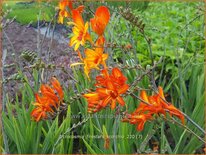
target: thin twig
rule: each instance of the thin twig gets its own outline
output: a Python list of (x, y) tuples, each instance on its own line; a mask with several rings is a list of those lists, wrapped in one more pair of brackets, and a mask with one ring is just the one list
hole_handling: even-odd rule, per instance
[(153, 106), (151, 104), (145, 101), (133, 93), (131, 92), (127, 93), (141, 101), (142, 102), (150, 106)]
[(38, 22), (37, 26), (38, 24), (37, 28), (38, 30), (37, 37), (37, 52), (40, 59), (42, 55), (40, 43), (40, 23), (41, 9), (39, 12), (39, 15), (37, 16)]
[(144, 72), (141, 76), (137, 77), (131, 85), (130, 88), (135, 87), (140, 80), (146, 75), (147, 75), (155, 68), (156, 68), (157, 65), (162, 62), (162, 58), (161, 56), (159, 60), (156, 64), (155, 62), (154, 65), (149, 69)]
[(193, 22), (201, 16), (205, 14), (200, 14), (198, 15), (192, 19), (182, 28), (180, 29), (184, 29)]
[[(53, 42), (54, 36), (55, 26), (56, 28), (56, 23), (54, 23), (52, 31), (52, 35), (50, 43), (49, 50), (47, 54), (48, 54), (48, 63), (50, 59), (51, 50)], [(55, 20), (58, 16), (58, 13), (57, 11), (54, 17)]]
[[(73, 96), (69, 98), (69, 101), (65, 101), (63, 102), (68, 104), (61, 104), (64, 105), (60, 107), (62, 108), (60, 108), (55, 112), (57, 113), (55, 113), (49, 117), (50, 120), (51, 118), (51, 120), (55, 118), (56, 116), (62, 112), (62, 111), (67, 110), (69, 104), (71, 104), (75, 102), (76, 101), (81, 99), (83, 94), (85, 94), (93, 91), (95, 91), (90, 89), (86, 89), (80, 93), (76, 94)], [(100, 125), (99, 126), (100, 128)]]
[(153, 129), (151, 129), (153, 130), (149, 132), (146, 137), (141, 144), (139, 148), (139, 153), (142, 153), (145, 149), (149, 141), (155, 133), (157, 131)]
[(195, 122), (186, 114), (181, 111), (181, 112), (189, 122), (190, 122), (196, 127), (203, 133), (206, 135), (206, 133), (204, 129), (203, 129)]
[[(72, 76), (72, 75), (67, 72), (65, 66), (61, 65), (58, 66), (53, 64), (46, 64), (41, 60), (40, 59), (39, 63), (35, 63), (34, 65), (27, 66), (23, 68), (28, 70), (34, 68), (41, 68), (49, 70), (50, 69), (60, 69), (65, 73), (67, 73), (72, 80), (77, 83), (79, 82)], [(40, 66), (42, 67), (39, 67)]]
[(63, 138), (66, 138), (64, 137), (74, 129), (82, 125), (88, 121), (89, 119), (89, 117), (83, 120), (83, 121), (76, 124), (72, 124), (74, 125), (70, 128), (69, 128), (61, 135), (59, 137), (55, 143), (52, 150), (52, 153), (53, 155), (56, 147), (60, 142)]
[(18, 70), (20, 66), (21, 69), (20, 63), (18, 62), (20, 62), (18, 58), (14, 47), (13, 44), (9, 38), (6, 32), (3, 30), (3, 33), (8, 41), (12, 49), (13, 53), (15, 57), (15, 61), (14, 61), (16, 65), (16, 66)]
[(168, 118), (163, 117), (165, 120), (173, 123), (173, 122), (186, 129), (186, 131), (192, 134), (198, 138), (198, 139), (204, 143), (206, 143), (206, 141), (199, 136), (194, 132), (186, 126), (180, 123), (173, 118), (171, 117), (172, 120), (166, 119)]
[[(142, 34), (144, 38), (147, 43), (150, 55), (150, 56), (152, 63), (153, 67), (155, 64), (154, 63), (154, 60), (151, 46), (151, 40), (146, 36), (144, 32)], [(151, 74), (152, 82), (151, 80), (153, 87), (157, 88), (155, 87), (157, 87), (155, 83), (155, 77), (154, 73), (155, 71), (155, 67), (152, 68), (152, 76)]]

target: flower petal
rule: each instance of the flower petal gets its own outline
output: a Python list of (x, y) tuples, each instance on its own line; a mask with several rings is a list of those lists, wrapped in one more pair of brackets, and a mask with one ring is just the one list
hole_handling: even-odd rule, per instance
[(148, 103), (149, 103), (149, 101), (146, 91), (142, 90), (144, 91), (141, 91), (140, 95), (141, 99)]
[(75, 9), (73, 10), (72, 11), (72, 16), (74, 23), (81, 27), (84, 27), (84, 22), (82, 17), (79, 11)]
[(111, 98), (112, 97), (108, 96), (103, 100), (102, 105), (103, 107), (108, 106), (106, 105), (110, 102)]
[(116, 100), (112, 100), (111, 105), (111, 109), (114, 110), (116, 106)]
[(159, 92), (159, 94), (165, 101), (165, 99), (162, 87), (159, 86), (158, 88)]
[(125, 104), (125, 103), (122, 97), (118, 96), (117, 99), (118, 103), (122, 106), (126, 105)]
[(126, 84), (122, 86), (120, 87), (122, 88), (118, 89), (118, 93), (121, 94), (126, 93), (127, 89), (128, 91), (129, 85)]

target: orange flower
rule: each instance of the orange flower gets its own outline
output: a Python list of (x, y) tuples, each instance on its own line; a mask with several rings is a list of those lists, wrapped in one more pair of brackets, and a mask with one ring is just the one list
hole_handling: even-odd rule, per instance
[(109, 82), (107, 82), (107, 84), (108, 88), (97, 88), (97, 90), (96, 90), (98, 94), (99, 94), (103, 101), (102, 102), (102, 106), (105, 107), (109, 104), (111, 104), (111, 108), (112, 110), (115, 109), (116, 105), (116, 101), (117, 102), (122, 106), (126, 105), (125, 104), (125, 103), (122, 97), (120, 96), (125, 93), (126, 93), (127, 89), (128, 91), (129, 86), (126, 84), (119, 89), (116, 89), (113, 85), (111, 81)]
[(94, 32), (100, 36), (103, 35), (105, 29), (109, 21), (110, 17), (110, 13), (107, 7), (103, 6), (101, 6), (98, 8), (97, 9), (95, 13), (95, 17), (90, 20), (91, 24), (91, 26)]
[(70, 17), (71, 16), (69, 12), (67, 10), (67, 6), (71, 11), (73, 9), (72, 2), (73, 1), (67, 0), (61, 0), (59, 3), (59, 10), (58, 23), (64, 24), (63, 23), (64, 16), (65, 17)]
[(104, 48), (105, 38), (103, 36), (99, 36), (101, 37), (98, 37), (96, 42), (95, 45), (96, 47), (100, 47)]
[(56, 78), (52, 77), (51, 79), (51, 83), (54, 89), (58, 95), (59, 97), (59, 101), (62, 101), (64, 97), (64, 93), (61, 86), (59, 82)]
[(49, 102), (50, 104), (51, 105), (56, 106), (56, 102), (58, 102), (58, 98), (55, 94), (55, 92), (52, 88), (47, 85), (42, 84), (40, 88), (40, 91), (42, 95), (41, 99), (40, 97), (35, 99), (38, 101), (39, 101), (40, 104), (40, 101)]
[(160, 87), (158, 87), (159, 93), (155, 95), (148, 97), (145, 91), (141, 92), (141, 98), (146, 102), (150, 104), (150, 106), (146, 105), (144, 105), (144, 107), (139, 109), (138, 107), (139, 111), (141, 111), (142, 110), (143, 112), (148, 111), (154, 114), (158, 114), (163, 113), (161, 114), (167, 115), (164, 113), (168, 112), (171, 116), (173, 115), (179, 118), (179, 120), (180, 118), (183, 124), (184, 122), (184, 115), (176, 108), (170, 103), (168, 105), (168, 102), (167, 104), (164, 96), (163, 89)]
[(162, 87), (158, 87), (159, 92), (158, 97), (159, 95), (159, 99), (161, 103), (163, 108), (167, 110), (172, 117), (173, 115), (179, 118), (182, 122), (184, 125), (184, 116), (180, 110), (179, 110), (170, 103), (168, 104), (164, 101), (166, 101), (164, 95)]
[(45, 106), (45, 108), (42, 106), (40, 106), (36, 108), (31, 112), (31, 115), (36, 122), (40, 121), (40, 119), (47, 119), (47, 116), (46, 111), (48, 111)]
[(89, 26), (88, 22), (87, 21), (85, 25), (82, 17), (79, 11), (75, 9), (73, 11), (72, 9), (72, 14), (73, 22), (69, 22), (68, 24), (72, 24), (74, 25), (73, 30), (73, 36), (70, 41), (70, 46), (73, 46), (75, 44), (74, 50), (76, 51), (79, 47), (81, 45), (83, 46), (85, 43), (87, 39), (88, 41), (92, 42), (91, 38), (88, 32), (87, 33)]
[(107, 69), (103, 69), (101, 72), (101, 75), (97, 76), (96, 77), (96, 82), (95, 86), (106, 87), (106, 82), (110, 80), (110, 77)]
[[(95, 84), (101, 86), (104, 88), (97, 88), (96, 90), (102, 99), (102, 106), (104, 107), (108, 105), (109, 104), (111, 104), (111, 109), (114, 109), (116, 106), (116, 102), (117, 102), (122, 106), (126, 105), (122, 97), (120, 96), (128, 91), (129, 85), (125, 83), (126, 81), (126, 78), (118, 68), (113, 68), (112, 70), (112, 74), (108, 76), (108, 74), (106, 70), (103, 70), (103, 76), (102, 78), (100, 77), (97, 78), (97, 84)], [(125, 82), (124, 83), (120, 83), (120, 81), (124, 81)]]
[(84, 60), (83, 60), (85, 65), (84, 68), (85, 73), (89, 79), (89, 76), (88, 75), (91, 69), (99, 69), (97, 70), (101, 69), (98, 67), (101, 63), (104, 67), (105, 68), (106, 68), (106, 64), (105, 62), (108, 57), (108, 54), (104, 54), (103, 51), (103, 49), (101, 48), (95, 48), (95, 50), (87, 49), (85, 51), (85, 56), (86, 56)]
[(156, 115), (163, 114), (166, 118), (166, 112), (168, 112), (172, 117), (173, 115), (181, 119), (181, 120), (184, 125), (184, 115), (176, 108), (171, 104), (167, 104), (163, 93), (163, 90), (160, 86), (159, 89), (159, 93), (148, 97), (145, 91), (142, 91), (140, 95), (141, 99), (145, 102), (140, 102), (140, 103), (137, 109), (131, 114), (127, 115), (127, 118), (123, 119), (123, 121), (129, 122), (132, 124), (138, 124), (137, 129), (139, 131), (141, 131), (143, 129), (144, 123), (148, 120), (152, 119), (152, 116), (156, 114)]
[(34, 104), (36, 107), (31, 113), (31, 117), (32, 116), (34, 120), (38, 122), (41, 119), (46, 119), (47, 117), (47, 113), (50, 112), (48, 113), (52, 113), (54, 112), (53, 109), (52, 109), (50, 104), (54, 105), (52, 104), (54, 103), (49, 102), (53, 100), (51, 100), (46, 97), (41, 97), (37, 94), (35, 95), (36, 101)]
[(144, 104), (146, 103), (141, 102), (139, 106), (136, 110), (136, 113), (144, 113), (148, 111), (153, 114), (158, 114), (160, 113), (165, 115), (165, 109), (163, 109), (162, 105), (159, 98), (159, 95), (155, 95), (151, 96), (148, 97), (145, 91), (142, 91), (140, 95), (141, 99), (150, 105)]
[(118, 68), (113, 68), (111, 75), (109, 75), (107, 70), (106, 69), (102, 70), (102, 75), (96, 77), (96, 84), (94, 85), (98, 86), (107, 87), (106, 82), (107, 81), (112, 81), (113, 85), (118, 89), (120, 88), (126, 83), (127, 79)]
[[(61, 0), (59, 3), (59, 10), (58, 23), (64, 24), (63, 23), (63, 21), (65, 17), (71, 17), (71, 12), (73, 9), (73, 7), (72, 0)], [(83, 11), (84, 7), (85, 6), (80, 6), (76, 9), (81, 13)]]
[[(90, 49), (86, 49), (85, 52), (85, 58), (82, 58), (80, 51), (78, 51), (78, 53), (79, 57), (82, 62), (78, 63), (71, 64), (71, 66), (80, 65), (78, 64), (83, 64), (84, 66), (84, 71), (87, 77), (90, 79), (89, 76), (89, 74), (92, 69), (95, 69), (100, 70), (99, 65), (101, 65), (105, 68), (107, 68), (105, 61), (107, 60), (108, 56), (108, 54), (103, 53), (103, 50), (105, 50), (101, 47), (96, 47), (94, 50)], [(101, 44), (102, 44), (102, 41), (98, 42)]]
[(111, 81), (113, 81), (115, 86), (118, 88), (124, 85), (127, 80), (127, 79), (122, 73), (120, 70), (121, 69), (115, 68), (112, 70), (112, 73), (110, 77)]
[(111, 109), (114, 109), (116, 106), (116, 102), (123, 106), (126, 104), (120, 95), (126, 93), (129, 87), (130, 86), (126, 84), (126, 81), (127, 79), (118, 68), (113, 68), (112, 71), (111, 75), (109, 75), (106, 69), (102, 71), (102, 76), (97, 76), (96, 79), (96, 86), (100, 86), (104, 88), (97, 88), (96, 91), (98, 92), (102, 99), (102, 106), (104, 107), (108, 105), (109, 104), (111, 104)]
[(57, 79), (53, 77), (51, 80), (52, 87), (48, 86), (49, 85), (43, 84), (41, 85), (40, 89), (41, 97), (39, 94), (35, 94), (36, 102), (33, 104), (37, 107), (31, 112), (31, 117), (36, 121), (38, 122), (41, 119), (45, 119), (49, 116), (47, 116), (48, 113), (53, 114), (55, 109), (57, 109), (60, 105), (63, 99), (64, 95), (62, 88), (60, 84)]
[(94, 113), (99, 111), (103, 108), (101, 103), (102, 101), (99, 96), (98, 93), (92, 93), (88, 94), (84, 94), (83, 96), (87, 99), (88, 105), (88, 112), (90, 113)]
[(146, 114), (137, 115), (134, 111), (134, 113), (130, 114), (127, 115), (127, 118), (125, 118), (121, 121), (125, 122), (129, 122), (131, 124), (137, 124), (137, 128), (135, 128), (139, 131), (142, 131), (146, 122), (146, 121), (151, 120), (152, 120), (152, 115), (150, 113)]
[[(113, 80), (109, 77), (116, 76), (120, 77), (116, 74), (115, 70), (119, 70), (121, 72), (121, 71), (117, 68), (113, 68), (112, 73), (110, 76), (107, 71), (108, 70), (103, 70), (102, 72), (104, 77), (98, 76), (97, 81), (99, 87), (101, 87), (102, 88), (97, 88), (95, 92), (89, 94), (85, 94), (84, 96), (87, 100), (88, 101), (88, 105), (93, 106), (99, 105), (98, 110), (98, 111), (110, 104), (112, 110), (115, 109), (116, 105), (116, 101), (117, 102), (122, 106), (126, 105), (121, 95), (125, 93), (128, 89), (129, 87), (130, 86), (125, 83), (120, 86), (116, 87), (118, 86), (112, 81)], [(121, 74), (122, 78), (126, 78), (122, 75), (122, 72)], [(111, 75), (114, 74), (116, 75)]]

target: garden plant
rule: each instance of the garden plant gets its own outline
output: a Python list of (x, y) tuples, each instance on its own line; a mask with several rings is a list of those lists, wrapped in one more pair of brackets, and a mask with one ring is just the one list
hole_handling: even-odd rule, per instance
[[(20, 56), (14, 53), (14, 64), (5, 64), (7, 56), (3, 51), (3, 60), (4, 73), (6, 69), (13, 66), (17, 72), (9, 77), (3, 76), (3, 86), (6, 87), (9, 82), (14, 81), (19, 84), (18, 90), (13, 96), (3, 90), (2, 123), (2, 152), (6, 153), (65, 154), (77, 153), (98, 154), (118, 154), (149, 153), (185, 154), (204, 153), (205, 148), (204, 103), (205, 99), (204, 52), (205, 47), (204, 26), (204, 2), (148, 2), (140, 1), (136, 2), (130, 1), (121, 2), (105, 1), (90, 2), (82, 0), (60, 0), (58, 1), (37, 1), (23, 2), (17, 7), (12, 3), (13, 10), (8, 10), (8, 4), (2, 7), (6, 10), (3, 15), (2, 32), (10, 47), (14, 51), (13, 45), (4, 29), (11, 23), (16, 20), (28, 25), (29, 20), (19, 16), (14, 18), (14, 11), (18, 12), (18, 8), (31, 7), (26, 5), (35, 5), (36, 10), (32, 12), (37, 18), (36, 23), (31, 23), (37, 27), (37, 48), (32, 51), (22, 51)], [(52, 63), (51, 59), (52, 55), (51, 51), (53, 39), (51, 37), (51, 47), (45, 52), (42, 46), (48, 32), (53, 30), (52, 36), (53, 38), (56, 25), (64, 26), (69, 29), (67, 47), (71, 49), (75, 59), (66, 65)], [(39, 33), (42, 23), (47, 26), (46, 34), (42, 39)], [(62, 78), (56, 71), (66, 74), (66, 78)], [(63, 56), (69, 54), (64, 51)], [(22, 67), (21, 60), (25, 62)]]

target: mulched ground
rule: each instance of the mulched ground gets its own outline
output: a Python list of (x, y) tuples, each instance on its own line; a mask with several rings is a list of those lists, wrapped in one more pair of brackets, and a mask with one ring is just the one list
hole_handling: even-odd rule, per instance
[[(26, 50), (31, 51), (37, 54), (37, 32), (34, 27), (30, 27), (22, 25), (14, 21), (2, 30), (6, 33), (3, 33), (3, 57), (7, 56), (6, 57), (4, 63), (4, 65), (8, 65), (16, 62), (17, 60), (21, 67), (24, 68), (25, 66), (32, 65), (27, 62), (21, 57), (19, 56), (23, 53), (22, 52)], [(53, 75), (57, 76), (60, 81), (66, 85), (72, 82), (70, 81), (72, 80), (68, 80), (69, 78), (68, 74), (72, 74), (70, 66), (71, 63), (74, 62), (78, 61), (78, 59), (75, 52), (68, 45), (68, 43), (59, 43), (55, 38), (52, 43), (52, 45), (51, 43), (51, 39), (46, 37), (42, 46), (42, 56), (41, 58), (45, 61), (45, 57), (49, 55), (47, 53), (51, 45), (51, 47), (51, 51), (50, 60), (48, 63), (57, 65), (61, 65), (65, 66), (66, 70), (67, 73), (65, 73), (60, 70), (50, 70), (48, 76), (52, 76)], [(9, 82), (4, 83), (4, 92), (9, 93), (9, 96), (13, 96), (17, 91), (18, 93), (20, 86), (21, 88), (21, 83), (17, 81), (13, 80), (7, 81)], [(3, 71), (4, 75), (4, 79), (10, 77), (17, 72), (16, 67), (14, 66), (6, 69), (4, 66)], [(55, 32), (61, 34), (61, 37), (65, 37), (66, 40), (67, 38), (67, 34), (71, 31), (69, 30), (68, 30), (64, 27), (60, 25), (57, 25)], [(29, 73), (25, 71), (25, 73), (28, 77), (31, 81), (32, 79), (30, 74)], [(40, 40), (41, 40), (45, 37), (42, 35), (40, 35)], [(6, 36), (7, 34), (8, 38)]]

